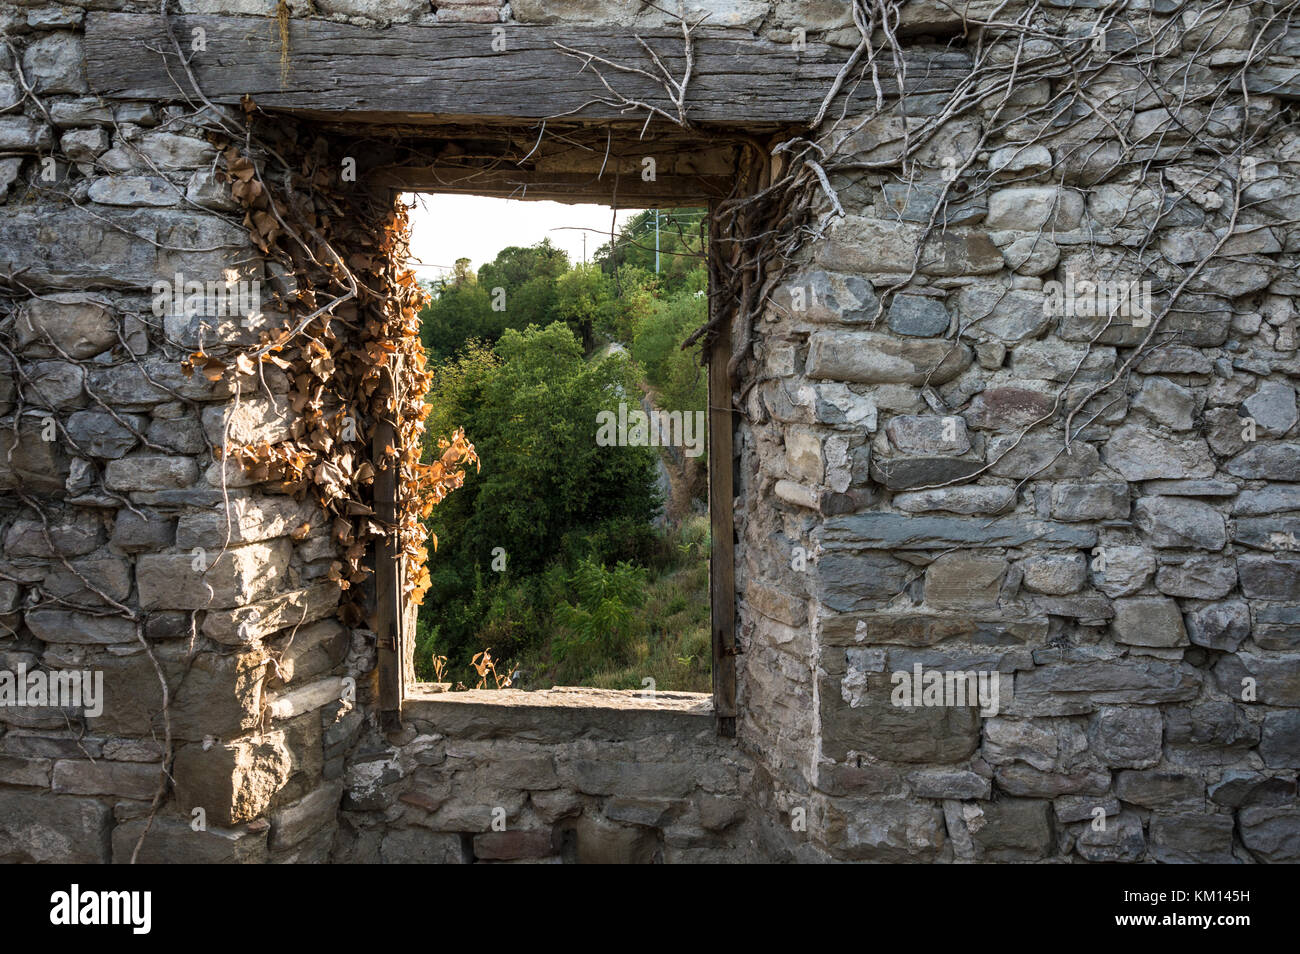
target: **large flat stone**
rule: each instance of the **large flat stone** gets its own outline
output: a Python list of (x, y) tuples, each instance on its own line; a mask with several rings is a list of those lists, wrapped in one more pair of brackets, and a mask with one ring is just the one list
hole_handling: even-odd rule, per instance
[(142, 554), (136, 562), (140, 604), (143, 609), (217, 609), (241, 606), (263, 599), (282, 586), (292, 550), (292, 542), (282, 538), (273, 541), (213, 550), (205, 554)]
[(954, 547), (997, 547), (1020, 546), (1030, 542), (1048, 546), (1054, 545), (1071, 548), (1090, 548), (1096, 544), (1096, 531), (1090, 528), (1034, 519), (1021, 516), (1002, 517), (991, 520), (929, 515), (924, 516), (886, 513), (866, 513), (827, 518), (823, 532), (825, 543), (845, 543), (867, 548), (890, 549), (948, 549)]
[(924, 383), (942, 384), (957, 376), (972, 362), (972, 351), (964, 345), (943, 339), (897, 338), (876, 332), (820, 331), (811, 335), (806, 370), (811, 378), (859, 383), (920, 385)]
[(20, 791), (0, 789), (0, 862), (13, 863), (101, 864), (109, 861), (109, 841), (113, 820), (112, 805), (93, 799), (30, 789)]

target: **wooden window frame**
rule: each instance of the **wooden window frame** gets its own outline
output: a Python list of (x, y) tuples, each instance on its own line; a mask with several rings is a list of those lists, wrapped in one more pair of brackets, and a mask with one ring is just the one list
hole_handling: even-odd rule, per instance
[[(737, 711), (734, 495), (735, 480), (733, 395), (727, 366), (730, 353), (730, 314), (722, 316), (714, 346), (709, 349), (707, 364), (708, 439), (706, 451), (710, 529), (710, 615), (713, 705), (717, 730), (723, 737), (735, 736)], [(415, 618), (403, 601), (400, 568), (391, 541), (386, 539), (375, 552), (376, 634), (378, 642), (379, 706), (382, 725), (391, 730), (400, 726), (401, 708), (411, 676), (407, 663)], [(584, 176), (560, 176), (512, 172), (482, 189), (469, 187), (449, 188), (443, 183), (433, 184), (426, 171), (389, 168), (376, 180), (393, 202), (404, 192), (509, 196), (526, 192), (528, 199), (609, 204), (618, 195), (628, 197), (628, 190)], [(639, 200), (679, 206), (705, 206), (713, 216), (720, 177), (709, 177), (706, 191), (688, 177), (667, 177), (669, 182), (633, 193)], [(374, 491), (379, 520), (394, 520), (397, 509), (397, 486), (391, 469), (379, 470)], [(382, 448), (396, 438), (392, 422), (380, 422), (373, 443), (376, 464)], [(717, 252), (713, 242), (708, 243), (707, 266), (712, 291)], [(724, 304), (709, 294), (711, 319)]]

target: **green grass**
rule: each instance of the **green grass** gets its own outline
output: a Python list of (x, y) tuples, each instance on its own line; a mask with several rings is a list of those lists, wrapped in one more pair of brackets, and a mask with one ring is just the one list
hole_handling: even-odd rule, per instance
[(711, 652), (707, 517), (691, 517), (664, 540), (664, 562), (648, 569), (638, 605), (631, 607), (631, 620), (622, 639), (612, 650), (608, 643), (587, 651), (556, 652), (557, 645), (573, 647), (576, 637), (551, 616), (549, 639), (539, 641), (516, 662), (524, 675), (519, 684), (524, 688), (543, 689), (557, 684), (616, 689), (647, 689), (646, 678), (653, 679), (655, 690), (708, 692), (711, 687)]

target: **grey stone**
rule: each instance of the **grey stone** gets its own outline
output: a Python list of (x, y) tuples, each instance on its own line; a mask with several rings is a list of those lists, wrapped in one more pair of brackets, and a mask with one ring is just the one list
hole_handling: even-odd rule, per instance
[(133, 643), (137, 641), (136, 626), (131, 620), (118, 616), (95, 616), (67, 610), (42, 608), (29, 611), (24, 617), (24, 621), (31, 634), (43, 642), (101, 645), (108, 644)]
[(823, 754), (839, 762), (851, 752), (890, 762), (920, 763), (955, 762), (968, 757), (979, 744), (978, 710), (971, 706), (954, 707), (936, 706), (894, 706), (891, 701), (894, 685), (889, 674), (864, 673), (861, 678), (863, 690), (852, 705), (844, 699), (838, 675), (822, 675), (821, 712)]
[[(859, 276), (827, 272), (823, 270), (812, 270), (803, 273), (784, 286), (790, 295), (790, 306), (796, 316), (812, 322), (835, 322), (851, 324), (869, 322), (875, 319), (878, 308), (878, 300), (871, 283)], [(797, 301), (796, 292), (802, 297), (803, 312), (794, 307)]]
[(991, 792), (991, 780), (968, 770), (949, 768), (920, 769), (907, 775), (907, 783), (917, 797), (923, 798), (972, 799), (989, 799)]
[(176, 546), (185, 552), (197, 547), (217, 549), (227, 544), (236, 545), (287, 536), (307, 524), (320, 524), (320, 509), (313, 501), (297, 501), (287, 496), (233, 499), (226, 513), (211, 510), (187, 512), (180, 515), (176, 527)]
[(1044, 307), (1044, 297), (1041, 291), (1010, 289), (999, 283), (968, 285), (957, 295), (956, 304), (963, 337), (985, 338), (992, 337), (1006, 344), (1012, 344), (1040, 336), (1051, 321)]
[[(907, 183), (884, 183), (882, 190), (886, 202), (898, 215), (903, 222), (928, 223), (945, 192), (942, 186)], [(948, 189), (947, 204), (934, 219), (937, 227), (975, 224), (983, 218), (987, 211), (987, 204), (978, 200), (962, 200), (952, 189)]]
[(925, 603), (936, 609), (965, 609), (996, 606), (1003, 578), (1008, 566), (1006, 559), (992, 554), (964, 553), (944, 553), (927, 567), (925, 574)]
[(143, 416), (124, 413), (114, 416), (104, 411), (77, 411), (69, 416), (66, 424), (68, 435), (81, 452), (96, 457), (112, 459), (121, 458), (139, 442), (139, 437), (146, 425), (146, 420)]
[(194, 460), (186, 457), (169, 457), (142, 453), (110, 461), (105, 467), (104, 482), (108, 489), (122, 491), (153, 491), (185, 488), (193, 485), (198, 480), (198, 469)]
[(984, 467), (983, 461), (966, 458), (944, 457), (904, 457), (890, 458), (872, 457), (869, 470), (871, 478), (891, 490), (905, 490), (930, 487), (973, 476)]
[(45, 34), (29, 44), (23, 54), (23, 72), (27, 81), (36, 93), (84, 93), (88, 89), (83, 66), (84, 59), (82, 38), (74, 33), (61, 31)]
[(1268, 768), (1300, 768), (1300, 709), (1291, 711), (1272, 711), (1265, 714), (1259, 746), (1259, 754)]
[(1154, 547), (1161, 548), (1187, 548), (1214, 551), (1222, 550), (1227, 542), (1227, 532), (1223, 516), (1210, 505), (1192, 499), (1167, 497), (1145, 497), (1139, 499), (1134, 506), (1133, 519), (1135, 526), (1144, 533)]
[(1132, 406), (1146, 414), (1154, 421), (1176, 431), (1191, 429), (1196, 408), (1195, 397), (1191, 391), (1161, 377), (1151, 377), (1146, 380), (1132, 402)]
[(1163, 721), (1160, 711), (1154, 707), (1144, 706), (1131, 708), (1102, 707), (1089, 722), (1089, 748), (1105, 765), (1117, 768), (1148, 768), (1157, 764), (1161, 756)]
[(1060, 247), (1042, 234), (1018, 239), (1002, 250), (1008, 267), (1017, 274), (1033, 276), (1041, 275), (1055, 268), (1061, 258)]
[(86, 129), (74, 129), (63, 134), (60, 139), (60, 149), (73, 162), (91, 162), (109, 147), (108, 133), (102, 128), (95, 127)]
[(972, 427), (1002, 432), (1019, 430), (1051, 417), (1056, 407), (1055, 395), (1019, 387), (1000, 387), (987, 389), (976, 395), (964, 415)]
[(1007, 486), (971, 486), (967, 485), (897, 493), (892, 500), (893, 507), (906, 512), (917, 513), (940, 511), (968, 515), (983, 513), (996, 513), (1008, 508), (1013, 502), (1015, 497), (1014, 488)]
[(112, 536), (112, 542), (115, 547), (126, 552), (138, 552), (162, 549), (172, 545), (175, 538), (176, 520), (155, 512), (145, 510), (142, 517), (125, 509), (117, 513)]
[(1237, 586), (1236, 564), (1232, 559), (1192, 555), (1177, 564), (1161, 566), (1157, 572), (1155, 582), (1157, 588), (1168, 596), (1204, 599), (1220, 599)]
[(238, 208), (238, 204), (231, 194), (229, 185), (219, 180), (211, 169), (199, 169), (191, 177), (186, 186), (185, 197), (188, 201), (200, 206), (218, 211), (233, 211)]
[(837, 612), (850, 612), (890, 600), (902, 590), (915, 571), (911, 566), (888, 555), (872, 551), (859, 551), (839, 549), (826, 549), (817, 562), (818, 584), (818, 598), (829, 608)]
[(1144, 357), (1137, 363), (1136, 370), (1143, 374), (1186, 374), (1203, 375), (1210, 374), (1213, 369), (1213, 363), (1204, 352), (1197, 348), (1170, 345), (1152, 352)]
[(20, 486), (30, 492), (62, 492), (70, 467), (66, 453), (58, 441), (43, 440), (44, 425), (30, 417), (25, 417), (19, 422), (17, 435), (8, 426), (0, 430), (0, 488), (11, 489)]
[(15, 519), (4, 534), (4, 554), (8, 559), (28, 557), (47, 558), (56, 556), (75, 557), (91, 553), (103, 543), (104, 535), (102, 522), (96, 514), (75, 510), (48, 514), (48, 522), (24, 518)]
[(1209, 787), (1210, 798), (1215, 803), (1235, 808), (1248, 804), (1263, 804), (1286, 805), (1293, 803), (1296, 795), (1296, 782), (1294, 778), (1277, 778), (1253, 771), (1229, 770), (1224, 773), (1220, 781)]
[(0, 117), (0, 149), (31, 153), (35, 153), (48, 149), (54, 141), (50, 127), (39, 121), (22, 116)]
[(1243, 593), (1249, 599), (1300, 601), (1300, 559), (1279, 559), (1269, 555), (1243, 554), (1237, 558), (1237, 569)]
[(153, 798), (158, 788), (161, 770), (158, 764), (83, 760), (79, 759), (63, 759), (54, 764), (52, 779), (52, 790), (57, 793), (80, 795), (106, 795), (144, 800)]
[(1288, 511), (1300, 511), (1300, 482), (1290, 484), (1274, 484), (1255, 490), (1243, 490), (1233, 502), (1232, 513), (1239, 516), (1268, 515)]
[(1232, 481), (1204, 479), (1202, 480), (1156, 480), (1144, 482), (1143, 487), (1144, 492), (1151, 495), (1166, 496), (1209, 497), (1224, 497), (1235, 496), (1238, 492), (1238, 486)]
[(1163, 811), (1202, 811), (1204, 807), (1205, 784), (1199, 777), (1190, 774), (1163, 770), (1122, 770), (1116, 774), (1116, 793), (1121, 801), (1147, 808)]
[(1205, 478), (1214, 476), (1215, 466), (1205, 441), (1199, 438), (1173, 438), (1134, 423), (1129, 423), (1115, 431), (1103, 449), (1103, 461), (1130, 481), (1170, 478)]
[(1120, 814), (1120, 806), (1118, 801), (1112, 797), (1081, 796), (1075, 795), (1064, 795), (1053, 799), (1053, 806), (1058, 822), (1065, 823), (1084, 821), (1092, 821), (1097, 817), (1096, 812), (1100, 808), (1107, 819)]
[(1087, 476), (1095, 471), (1099, 462), (1097, 447), (1080, 440), (1073, 441), (1067, 453), (1062, 437), (1054, 433), (1030, 432), (1022, 436), (1018, 434), (997, 435), (989, 440), (985, 454), (990, 462), (989, 472), (995, 476), (1021, 480), (1029, 478), (1046, 479)]
[(1004, 188), (992, 193), (989, 198), (989, 210), (984, 223), (988, 229), (1015, 229), (1027, 231), (1042, 229), (1049, 231), (1068, 231), (1078, 227), (1084, 210), (1084, 199), (1075, 191), (1048, 186)]
[(1184, 701), (1195, 698), (1202, 682), (1197, 670), (1191, 666), (1143, 657), (1126, 657), (1094, 662), (1079, 662), (1044, 665), (1016, 674), (1014, 703), (1017, 714), (1036, 715), (1064, 715), (1088, 713), (1103, 705), (1155, 705), (1163, 702)]
[(25, 398), (36, 407), (55, 410), (65, 410), (81, 406), (85, 403), (84, 387), (86, 376), (84, 370), (77, 364), (70, 362), (50, 360), (36, 362), (28, 367), (28, 380), (23, 388)]
[(193, 831), (189, 819), (155, 818), (145, 832), (146, 819), (140, 818), (119, 823), (112, 831), (112, 859), (114, 864), (128, 864), (135, 856), (136, 846), (143, 840), (137, 861), (142, 864), (178, 864), (201, 865), (265, 863), (266, 857), (267, 829), (249, 826), (227, 829), (210, 826), (205, 830)]
[(969, 452), (970, 443), (965, 420), (960, 416), (916, 415), (900, 415), (892, 418), (887, 422), (885, 430), (894, 447), (904, 454), (927, 455), (949, 455), (958, 456)]
[(999, 172), (1037, 171), (1050, 168), (1052, 164), (1052, 156), (1050, 150), (1041, 145), (1005, 146), (994, 151), (989, 157), (988, 164), (991, 171)]
[(50, 115), (55, 124), (61, 128), (78, 127), (93, 127), (103, 124), (111, 124), (114, 117), (112, 109), (104, 104), (96, 97), (83, 97), (72, 99), (58, 99), (47, 105)]
[[(1261, 734), (1258, 725), (1251, 721), (1244, 708), (1226, 700), (1218, 699), (1194, 706), (1189, 709), (1173, 708), (1167, 710), (1165, 740), (1171, 746), (1183, 746), (1200, 747), (1224, 764), (1238, 761), (1243, 751), (1256, 745)], [(1181, 761), (1188, 761), (1189, 751), (1175, 753)]]
[(850, 859), (880, 862), (925, 862), (935, 860), (945, 841), (942, 810), (929, 803), (912, 803), (896, 800), (874, 799), (868, 802), (853, 800), (845, 804), (828, 799), (820, 832), (825, 844)]
[(991, 520), (938, 516), (915, 516), (885, 513), (863, 513), (829, 518), (825, 521), (823, 538), (825, 547), (837, 543), (880, 549), (941, 549), (972, 547), (1020, 546), (1032, 541), (1042, 545), (1089, 549), (1096, 543), (1096, 534), (1092, 529), (1018, 517), (1004, 517)]
[[(917, 263), (917, 253), (924, 229), (921, 225), (865, 218), (851, 215), (840, 220), (829, 240), (818, 249), (818, 261), (829, 269), (866, 275), (899, 273), (910, 274)], [(1002, 254), (983, 231), (951, 229), (932, 232), (920, 256), (919, 267), (920, 274), (940, 276), (989, 274), (1001, 271), (1004, 265)]]
[(1300, 650), (1300, 607), (1283, 606), (1261, 603), (1255, 607), (1255, 625), (1253, 629), (1253, 639), (1262, 649), (1282, 651), (1291, 651)]
[(1109, 481), (1071, 483), (1061, 482), (1052, 484), (1050, 505), (1053, 518), (1071, 522), (1128, 519), (1130, 511), (1128, 485), (1123, 482)]
[(1153, 814), (1151, 818), (1149, 853), (1153, 861), (1169, 864), (1229, 864), (1237, 862), (1232, 853), (1234, 821), (1230, 814)]
[(141, 607), (147, 609), (184, 609), (225, 608), (246, 605), (268, 596), (283, 584), (292, 546), (291, 541), (280, 539), (271, 542), (232, 547), (204, 557), (197, 557), (190, 554), (142, 554), (137, 561), (137, 577)]
[(1243, 845), (1256, 859), (1268, 863), (1294, 863), (1300, 860), (1300, 808), (1280, 808), (1261, 806), (1242, 808), (1239, 814), (1239, 830)]
[(1186, 619), (1188, 633), (1192, 643), (1210, 648), (1234, 652), (1251, 633), (1250, 607), (1243, 601), (1228, 601), (1208, 605), (1189, 614)]
[[(1221, 690), (1233, 698), (1277, 706), (1300, 707), (1300, 655), (1239, 650), (1234, 654), (1222, 656), (1214, 666), (1214, 676)], [(1247, 686), (1253, 687), (1254, 699), (1245, 698)]]
[(105, 207), (96, 209), (25, 209), (6, 217), (6, 259), (14, 270), (22, 270), (25, 284), (62, 289), (151, 287), (156, 280), (172, 281), (176, 272), (197, 276), (223, 276), (227, 269), (238, 269), (240, 259), (248, 260), (248, 231), (213, 216), (199, 217), (192, 211)]
[(1291, 551), (1300, 550), (1300, 516), (1294, 517), (1273, 516), (1275, 517), (1238, 517), (1232, 526), (1232, 539), (1244, 546), (1256, 548), (1256, 550)]
[(1082, 554), (1047, 554), (1031, 557), (1021, 562), (1020, 566), (1023, 571), (1025, 586), (1033, 591), (1050, 595), (1066, 595), (1080, 591), (1087, 580), (1087, 563)]
[(113, 821), (112, 806), (96, 799), (34, 791), (16, 791), (0, 789), (0, 862), (13, 863), (102, 864), (109, 860), (109, 839)]
[(1286, 433), (1296, 424), (1298, 417), (1295, 389), (1288, 383), (1281, 381), (1267, 381), (1260, 385), (1259, 389), (1249, 398), (1244, 401), (1242, 406), (1247, 416), (1255, 420), (1259, 433), (1269, 436), (1279, 436)]
[(215, 148), (205, 141), (188, 136), (162, 131), (150, 131), (141, 136), (136, 145), (142, 156), (153, 167), (165, 172), (194, 169), (210, 166), (215, 156)]
[(983, 862), (1006, 862), (1036, 860), (1048, 857), (1052, 846), (1051, 802), (1037, 799), (1005, 798), (979, 804), (982, 824), (969, 826), (978, 857)]
[(876, 384), (942, 384), (957, 376), (971, 363), (972, 354), (969, 348), (953, 342), (928, 339), (899, 340), (880, 333), (819, 331), (811, 335), (806, 367), (808, 375), (813, 378)]
[(1076, 382), (1096, 380), (1109, 377), (1114, 369), (1116, 354), (1114, 348), (1074, 344), (1054, 338), (1040, 341), (1023, 341), (1014, 346), (1012, 364), (1017, 376), (1029, 379), (1063, 382), (1069, 380)]
[(89, 188), (88, 195), (96, 203), (115, 206), (145, 206), (160, 207), (176, 205), (180, 197), (179, 189), (164, 179), (154, 176), (113, 176), (95, 180)]
[(1300, 444), (1291, 443), (1287, 444), (1262, 444), (1252, 447), (1228, 461), (1226, 468), (1231, 475), (1251, 479), (1261, 479), (1287, 481), (1294, 480), (1300, 472)]
[(1129, 597), (1115, 600), (1115, 616), (1111, 627), (1117, 641), (1130, 645), (1157, 647), (1171, 647), (1187, 645), (1189, 637), (1176, 601), (1161, 597)]
[(887, 319), (889, 327), (898, 334), (920, 337), (932, 337), (942, 335), (949, 329), (951, 319), (942, 301), (930, 297), (913, 295), (898, 294), (894, 298), (889, 310)]

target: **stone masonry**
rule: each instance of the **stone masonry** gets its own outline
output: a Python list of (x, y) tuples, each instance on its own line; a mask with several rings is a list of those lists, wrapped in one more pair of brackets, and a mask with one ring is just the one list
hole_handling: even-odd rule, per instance
[[(0, 280), (0, 673), (103, 674), (103, 706), (0, 705), (0, 861), (453, 862), (481, 861), (1300, 862), (1300, 353), (1298, 345), (1300, 24), (1278, 19), (1249, 91), (1175, 105), (1241, 63), (1280, 4), (1129, 0), (1129, 39), (1158, 34), (1167, 90), (1129, 90), (1121, 70), (1096, 82), (1104, 117), (1075, 104), (1038, 134), (1051, 83), (1022, 85), (1010, 104), (979, 103), (945, 123), (904, 177), (889, 161), (944, 97), (918, 96), (858, 127), (842, 146), (863, 168), (830, 177), (844, 214), (802, 252), (754, 329), (755, 377), (737, 421), (738, 738), (718, 738), (707, 697), (586, 691), (410, 693), (400, 735), (381, 735), (374, 710), (375, 636), (337, 618), (336, 547), (321, 513), (213, 459), (223, 442), (275, 441), (293, 429), (288, 380), (273, 371), (214, 382), (179, 365), (210, 341), (249, 343), (284, 320), (273, 305), (287, 284), (248, 241), (200, 118), (184, 103), (99, 99), (84, 75), (82, 27), (87, 9), (157, 12), (154, 1), (16, 2), (0, 8)], [(634, 1), (316, 0), (313, 14), (376, 27), (388, 22), (662, 24), (664, 17)], [(800, 30), (849, 54), (860, 36), (844, 0), (706, 0), (714, 22), (787, 44)], [(962, 37), (959, 8), (1011, 18), (1031, 5), (910, 1), (897, 5), (902, 42), (969, 63), (977, 37)], [(261, 283), (265, 305), (256, 319), (154, 309), (152, 286), (176, 276)], [(1142, 320), (1046, 304), (1091, 282), (1149, 279), (1154, 313), (1185, 283), (1150, 349)], [(896, 705), (898, 673), (996, 674), (996, 705)], [(271, 15), (271, 0), (179, 0), (177, 13)], [(1100, 3), (1050, 0), (1039, 14), (1086, 29)], [(949, 203), (937, 231), (925, 234), (953, 169), (974, 197)], [(1115, 384), (1066, 426), (1073, 403), (1115, 377)], [(1252, 149), (1226, 169), (1218, 160), (1245, 134)]]

